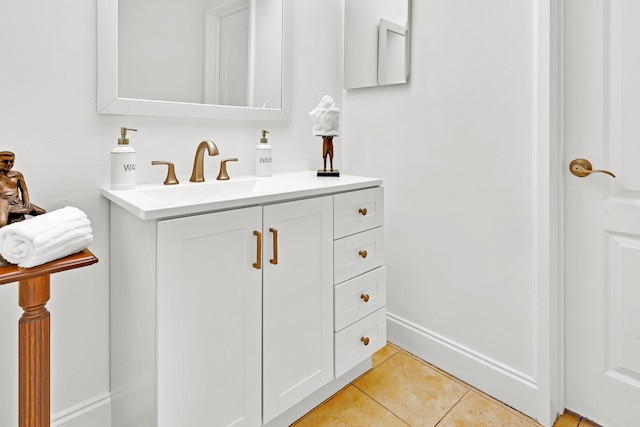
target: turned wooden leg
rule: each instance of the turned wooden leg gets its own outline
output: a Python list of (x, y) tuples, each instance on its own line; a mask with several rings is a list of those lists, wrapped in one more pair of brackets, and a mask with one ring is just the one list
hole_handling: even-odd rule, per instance
[(50, 314), (45, 306), (50, 296), (50, 276), (46, 274), (40, 276), (19, 281), (19, 304), (24, 310), (18, 324), (19, 334), (19, 427), (50, 427)]

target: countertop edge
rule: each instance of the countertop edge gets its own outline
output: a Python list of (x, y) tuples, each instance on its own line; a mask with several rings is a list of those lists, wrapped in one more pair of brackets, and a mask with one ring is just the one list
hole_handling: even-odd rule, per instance
[[(228, 199), (224, 198), (196, 204), (171, 206), (163, 208), (145, 209), (128, 200), (118, 193), (124, 190), (112, 190), (106, 187), (101, 188), (101, 195), (115, 204), (142, 220), (161, 220), (192, 215), (281, 202), (292, 200), (336, 194), (344, 192), (383, 186), (383, 179), (350, 175), (326, 178), (332, 185), (322, 186), (312, 185), (303, 185), (299, 181), (291, 184), (291, 188), (285, 191), (263, 194), (258, 194), (254, 196)], [(274, 179), (280, 181), (289, 178), (297, 178), (310, 179), (312, 171), (302, 171), (300, 172), (290, 172), (272, 175)], [(154, 184), (141, 184), (140, 188), (158, 187)], [(245, 179), (249, 177), (238, 177), (237, 179)]]

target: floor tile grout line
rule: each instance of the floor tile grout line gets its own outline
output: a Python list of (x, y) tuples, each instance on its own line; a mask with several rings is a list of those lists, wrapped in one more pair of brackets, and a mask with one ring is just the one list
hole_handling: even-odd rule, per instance
[(470, 391), (471, 393), (471, 389), (467, 389), (463, 395), (452, 405), (449, 409), (439, 420), (433, 427), (437, 427), (447, 416), (462, 400)]
[(410, 424), (405, 420), (389, 408), (375, 398), (359, 387), (357, 385), (353, 384), (358, 390), (371, 399), (377, 404), (379, 405), (392, 414), (397, 418), (408, 426), (411, 427), (411, 424)]
[[(356, 384), (355, 384), (357, 380), (365, 376), (382, 365), (387, 362), (394, 357), (400, 354), (411, 355), (413, 359), (431, 369), (435, 370), (431, 365), (424, 361), (397, 347), (398, 351), (380, 363), (374, 368), (368, 371), (360, 377), (354, 380), (351, 384), (364, 394), (370, 398), (375, 402), (392, 414), (404, 423), (411, 427), (409, 423), (399, 415), (391, 409), (361, 388)], [(441, 422), (444, 417), (449, 413), (470, 390), (468, 387), (465, 387), (465, 392), (456, 402), (434, 426)], [(440, 374), (440, 372), (436, 370), (436, 372)]]
[(400, 347), (394, 345), (399, 351), (428, 367), (438, 373), (456, 382), (469, 391), (473, 391), (481, 397), (507, 410), (514, 415), (529, 423), (537, 421), (522, 413), (516, 409), (474, 387), (468, 383), (458, 378), (423, 359), (415, 355)]
[(380, 365), (399, 353), (402, 353), (410, 357), (420, 363), (424, 366), (445, 377), (461, 385), (465, 390), (464, 394), (456, 401), (436, 424), (436, 426), (452, 411), (469, 392), (476, 394), (481, 398), (499, 406), (507, 410), (513, 415), (530, 423), (532, 420), (523, 414), (500, 401), (487, 395), (469, 384), (431, 364), (427, 361), (399, 347), (392, 344), (398, 351), (393, 355), (380, 364)]
[(510, 413), (515, 416), (529, 423), (529, 424), (534, 423), (538, 425), (537, 421), (530, 417), (507, 404), (488, 394), (474, 387), (470, 386), (470, 391), (475, 393), (479, 397), (489, 402), (502, 408)]
[[(392, 343), (387, 342), (393, 352), (368, 370), (350, 382), (323, 401), (310, 411), (294, 422), (294, 424), (306, 418), (318, 410), (351, 386), (368, 398), (374, 403), (385, 410), (406, 425), (412, 427), (411, 424), (381, 402), (361, 388), (356, 383), (398, 355), (403, 355), (409, 357), (422, 365), (447, 378), (455, 382), (464, 388), (464, 392), (455, 402), (438, 420), (433, 427), (439, 426), (443, 421), (461, 402), (471, 392), (489, 403), (500, 406), (521, 419), (539, 426), (534, 420), (530, 418), (500, 401), (490, 396), (435, 366), (415, 355)], [(578, 427), (579, 427), (582, 420), (581, 416), (578, 421)]]
[(375, 366), (363, 373), (352, 381), (337, 391), (293, 423), (294, 424), (300, 421), (309, 416), (314, 412), (319, 409), (326, 404), (331, 400), (350, 386), (353, 386), (386, 410), (393, 414), (398, 419), (411, 427), (407, 422), (391, 411), (371, 396), (358, 387), (355, 383), (356, 381), (372, 372), (380, 366), (385, 363), (393, 357), (400, 353), (401, 350), (397, 347), (393, 346), (397, 351)]
[(352, 385), (366, 396), (373, 400), (374, 402), (382, 407), (408, 426), (411, 427), (409, 423), (393, 411), (368, 393), (357, 385), (356, 382), (360, 379), (371, 373), (394, 357), (401, 353), (399, 349), (395, 353), (391, 355), (374, 367), (355, 379), (350, 383)]
[[(372, 369), (368, 371), (360, 377), (352, 382), (351, 384), (367, 396), (398, 418), (406, 424), (411, 427), (409, 423), (389, 408), (358, 386), (355, 382), (394, 357), (401, 353), (412, 358), (426, 367), (435, 371), (435, 372), (448, 378), (450, 376), (443, 375), (443, 371), (441, 371), (427, 362), (398, 347), (395, 347), (399, 350)], [(464, 385), (465, 390), (464, 394), (456, 401), (438, 421), (433, 427), (436, 427), (446, 416), (462, 399), (472, 389), (472, 387)]]

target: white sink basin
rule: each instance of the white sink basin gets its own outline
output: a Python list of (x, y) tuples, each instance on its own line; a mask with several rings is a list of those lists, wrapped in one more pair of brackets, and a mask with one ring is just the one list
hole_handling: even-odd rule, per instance
[(181, 204), (187, 202), (198, 202), (198, 203), (225, 198), (249, 197), (252, 195), (271, 193), (290, 186), (262, 178), (249, 178), (247, 179), (193, 183), (190, 182), (176, 185), (151, 188), (140, 188), (138, 191), (140, 197), (148, 198), (151, 203), (166, 205), (167, 204)]
[(112, 190), (104, 187), (101, 194), (114, 203), (144, 220), (167, 218), (281, 201), (294, 198), (309, 197), (382, 185), (381, 179), (343, 175), (339, 177), (317, 177), (315, 171), (303, 171), (277, 174), (271, 177), (235, 177), (228, 181), (220, 181), (212, 180), (200, 183), (182, 182), (178, 185), (144, 184), (129, 190)]

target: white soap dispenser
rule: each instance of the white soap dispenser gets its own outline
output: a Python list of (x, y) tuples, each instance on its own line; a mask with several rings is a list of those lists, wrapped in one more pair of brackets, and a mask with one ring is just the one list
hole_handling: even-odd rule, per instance
[(272, 175), (272, 147), (268, 143), (266, 136), (267, 133), (270, 133), (266, 130), (262, 130), (262, 137), (260, 140), (260, 142), (256, 148), (256, 176), (261, 177), (267, 177)]
[(118, 140), (118, 144), (111, 150), (111, 189), (128, 189), (135, 188), (136, 182), (136, 152), (134, 148), (129, 145), (129, 141), (126, 135), (127, 131), (137, 131), (136, 129), (132, 129), (121, 127), (121, 136)]

